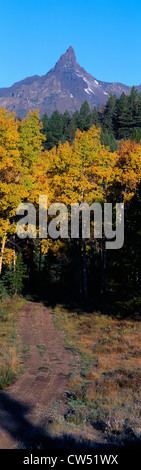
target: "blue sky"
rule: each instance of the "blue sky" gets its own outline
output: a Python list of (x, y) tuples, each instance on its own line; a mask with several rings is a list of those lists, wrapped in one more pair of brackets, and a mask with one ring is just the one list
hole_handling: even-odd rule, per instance
[(140, 31), (141, 17), (141, 2), (137, 0), (133, 1), (87, 0), (71, 0), (67, 1), (47, 0), (26, 0), (20, 1), (1, 0), (0, 15), (0, 87), (9, 86), (15, 82), (29, 76), (46, 74), (70, 45), (74, 48), (78, 62), (82, 66), (97, 79), (105, 81), (115, 81), (124, 83), (128, 85), (139, 85), (141, 82), (141, 35)]

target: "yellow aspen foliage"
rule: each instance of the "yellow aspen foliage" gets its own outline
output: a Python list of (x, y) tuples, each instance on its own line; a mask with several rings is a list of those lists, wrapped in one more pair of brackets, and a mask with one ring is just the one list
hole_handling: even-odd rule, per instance
[(117, 181), (120, 183), (123, 199), (125, 202), (130, 200), (134, 195), (136, 191), (137, 185), (140, 183), (141, 179), (141, 143), (137, 143), (133, 141), (127, 140), (121, 145), (120, 149), (117, 153), (118, 158), (117, 163), (118, 172), (117, 177)]
[(20, 189), (19, 180), (20, 169), (21, 170), (19, 149), (18, 148), (19, 144), (18, 123), (15, 119), (15, 113), (10, 113), (4, 109), (0, 109), (0, 234), (1, 238), (0, 265), (0, 274), (2, 269), (2, 264), (8, 232), (11, 233), (13, 232), (13, 225), (10, 219), (15, 215), (16, 208), (20, 201), (24, 191)]
[(3, 257), (3, 264), (5, 264), (9, 266), (10, 267), (12, 266), (14, 261), (16, 262), (17, 256), (17, 254), (14, 258), (14, 254), (13, 249), (9, 248), (5, 248), (4, 254)]
[(81, 202), (82, 200), (89, 203), (96, 201), (101, 201), (105, 199), (107, 189), (113, 182), (115, 175), (115, 166), (117, 159), (117, 154), (110, 152), (110, 150), (102, 145), (100, 141), (100, 129), (96, 129), (93, 125), (88, 132), (77, 130), (73, 145), (71, 145), (67, 142), (64, 144), (59, 143), (58, 148), (55, 147), (49, 151), (45, 153), (48, 166), (47, 173), (49, 184), (51, 189), (54, 189), (54, 201), (60, 201), (66, 204), (70, 204), (74, 202)]

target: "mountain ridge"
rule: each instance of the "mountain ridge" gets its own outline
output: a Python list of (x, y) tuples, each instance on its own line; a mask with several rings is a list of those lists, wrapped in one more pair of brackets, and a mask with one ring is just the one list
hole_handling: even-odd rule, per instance
[[(29, 110), (33, 111), (38, 108), (40, 113), (41, 118), (45, 112), (50, 116), (53, 111), (57, 110), (62, 113), (66, 111), (66, 109), (71, 113), (79, 109), (86, 99), (91, 109), (92, 109), (106, 103), (110, 93), (114, 94), (119, 98), (123, 92), (129, 96), (132, 87), (116, 82), (106, 82), (98, 80), (90, 74), (86, 72), (84, 68), (77, 63), (75, 53), (73, 47), (69, 46), (65, 53), (61, 55), (61, 56), (53, 68), (49, 70), (46, 74), (41, 76), (37, 75), (32, 76), (15, 83), (10, 87), (0, 88), (0, 107), (4, 107), (11, 112), (15, 111), (18, 116), (22, 118), (26, 116)], [(139, 91), (141, 91), (141, 85), (134, 87)]]

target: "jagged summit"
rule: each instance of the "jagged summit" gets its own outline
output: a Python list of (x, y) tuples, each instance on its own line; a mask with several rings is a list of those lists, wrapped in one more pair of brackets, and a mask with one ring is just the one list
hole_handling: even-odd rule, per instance
[(74, 50), (72, 46), (68, 46), (70, 47), (66, 50), (66, 52), (60, 57), (63, 58), (68, 61), (76, 62), (76, 58)]
[(60, 58), (56, 64), (55, 68), (68, 68), (66, 67), (72, 68), (76, 66), (76, 58), (74, 50), (71, 45), (66, 51)]
[[(74, 50), (72, 46), (69, 46), (65, 53), (59, 59), (54, 67), (46, 75), (40, 76), (29, 77), (15, 84), (8, 88), (0, 88), (0, 107), (4, 107), (11, 112), (11, 111), (15, 111), (18, 116), (22, 118), (27, 115), (29, 110), (33, 111), (38, 108), (40, 113), (41, 118), (45, 112), (49, 116), (56, 110), (62, 113), (66, 111), (66, 109), (71, 113), (79, 109), (86, 99), (91, 109), (98, 105), (105, 104), (108, 98), (110, 93), (116, 94), (118, 98), (123, 92), (129, 95), (132, 88), (119, 83), (107, 83), (98, 80), (88, 73), (76, 62), (76, 58)], [(141, 86), (135, 88), (139, 91), (141, 91)]]

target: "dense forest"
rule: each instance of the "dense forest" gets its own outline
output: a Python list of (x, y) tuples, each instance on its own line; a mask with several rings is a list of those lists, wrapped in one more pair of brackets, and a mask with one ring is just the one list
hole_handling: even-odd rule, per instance
[(106, 146), (110, 147), (111, 151), (117, 150), (118, 146), (118, 142), (122, 139), (130, 139), (139, 142), (141, 138), (141, 94), (133, 87), (129, 96), (126, 96), (123, 92), (119, 99), (114, 95), (110, 94), (106, 105), (98, 109), (96, 107), (91, 111), (87, 101), (84, 102), (79, 112), (77, 111), (71, 116), (67, 110), (64, 114), (57, 113), (59, 111), (55, 111), (50, 118), (45, 114), (42, 119), (43, 127), (43, 134), (45, 135), (46, 139), (44, 143), (44, 148), (48, 150), (57, 145), (60, 140), (63, 144), (67, 140), (72, 145), (77, 128), (78, 129), (83, 132), (88, 130), (93, 124), (97, 127), (101, 126), (101, 143)]
[[(40, 121), (38, 110), (30, 113), (21, 122), (14, 114), (0, 108), (0, 240), (1, 244), (0, 265), (0, 295), (4, 296), (7, 291), (10, 295), (18, 294), (31, 295), (43, 298), (52, 303), (59, 302), (77, 302), (82, 305), (87, 303), (93, 307), (103, 301), (122, 307), (124, 313), (135, 311), (139, 308), (141, 296), (140, 287), (141, 265), (140, 259), (141, 211), (141, 95), (133, 88), (129, 97), (122, 94), (118, 100), (115, 95), (110, 95), (105, 107), (91, 111), (87, 102), (82, 105), (80, 111), (76, 111), (72, 116), (67, 111), (62, 115), (55, 111), (49, 119), (46, 113)], [(82, 240), (80, 215), (80, 235), (77, 240), (71, 238), (70, 227), (70, 219), (68, 238), (52, 240), (49, 235), (46, 239), (39, 239), (39, 195), (47, 195), (49, 205), (54, 202), (63, 202), (69, 208), (71, 203), (86, 202), (90, 205), (94, 202), (99, 202), (103, 207), (105, 202), (111, 202), (113, 206), (113, 229), (115, 225), (115, 206), (117, 202), (124, 202), (125, 230), (125, 237), (124, 246), (119, 250), (108, 250), (106, 254), (104, 227), (102, 239), (95, 239), (91, 233), (90, 239)], [(37, 231), (36, 238), (19, 239), (16, 233), (16, 225), (19, 219), (16, 215), (16, 210), (19, 204), (24, 201), (35, 205), (37, 218)], [(93, 219), (90, 224), (93, 230)]]

